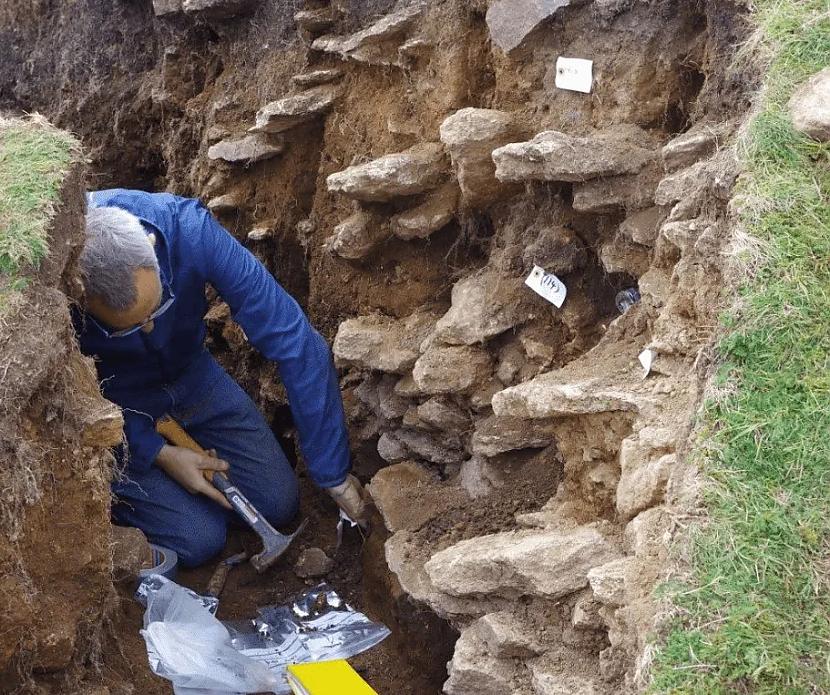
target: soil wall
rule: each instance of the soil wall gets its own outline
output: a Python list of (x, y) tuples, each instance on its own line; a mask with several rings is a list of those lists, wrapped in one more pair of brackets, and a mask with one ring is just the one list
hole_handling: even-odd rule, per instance
[(82, 691), (84, 678), (99, 665), (103, 626), (115, 599), (111, 576), (112, 557), (109, 515), (109, 483), (113, 459), (108, 448), (120, 442), (122, 422), (120, 411), (101, 397), (92, 364), (78, 352), (70, 320), (69, 297), (77, 295), (79, 285), (75, 264), (83, 239), (83, 164), (77, 161), (66, 176), (49, 229), (50, 252), (22, 295), (0, 318), (0, 491), (0, 614), (3, 618), (0, 645), (0, 692), (68, 693)]
[[(666, 543), (696, 502), (695, 472), (683, 460), (721, 301), (722, 259), (730, 243), (729, 197), (737, 173), (728, 145), (749, 104), (754, 79), (733, 67), (736, 46), (744, 39), (743, 3), (730, 1), (604, 0), (563, 2), (542, 17), (537, 3), (491, 1), (241, 3), (199, 3), (78, 1), (69, 12), (59, 3), (17, 0), (0, 14), (0, 39), (16, 51), (0, 58), (0, 108), (43, 110), (89, 144), (97, 185), (141, 186), (201, 197), (233, 234), (247, 245), (301, 302), (334, 347), (350, 422), (356, 470), (370, 486), (388, 536), (369, 560), (376, 577), (379, 551), (393, 579), (391, 615), (426, 606), (461, 631), (444, 689), (450, 695), (499, 693), (615, 692), (643, 686), (647, 648), (657, 609), (650, 592), (667, 568)], [(211, 347), (286, 438), (292, 431), (274, 369), (253, 352), (219, 300), (208, 313)], [(593, 90), (587, 94), (556, 88), (557, 57), (593, 59)], [(555, 273), (568, 289), (566, 302), (558, 309), (522, 285), (535, 265)], [(626, 288), (637, 288), (642, 300), (621, 316), (614, 297)], [(646, 349), (654, 359), (647, 378), (637, 359)]]

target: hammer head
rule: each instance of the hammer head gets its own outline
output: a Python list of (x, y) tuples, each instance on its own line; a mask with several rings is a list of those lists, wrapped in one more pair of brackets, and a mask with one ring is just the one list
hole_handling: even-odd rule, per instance
[(284, 554), (294, 540), (304, 529), (308, 520), (304, 519), (293, 533), (289, 535), (281, 534), (269, 526), (266, 530), (260, 527), (255, 527), (263, 542), (264, 547), (262, 552), (250, 558), (251, 563), (258, 573), (262, 573)]

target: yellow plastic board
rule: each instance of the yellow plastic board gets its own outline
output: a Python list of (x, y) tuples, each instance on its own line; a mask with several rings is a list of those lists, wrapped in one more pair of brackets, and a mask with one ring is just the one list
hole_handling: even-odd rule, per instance
[(295, 695), (378, 695), (354, 670), (344, 659), (332, 661), (298, 664), (287, 666), (288, 681)]

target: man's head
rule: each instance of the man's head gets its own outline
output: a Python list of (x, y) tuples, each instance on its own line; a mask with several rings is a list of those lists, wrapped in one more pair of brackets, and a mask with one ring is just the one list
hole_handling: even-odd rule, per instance
[[(158, 307), (163, 296), (158, 263), (153, 246), (155, 238), (146, 233), (139, 219), (127, 211), (114, 207), (90, 208), (86, 216), (86, 242), (80, 258), (80, 267), (86, 294), (86, 309), (94, 318), (113, 331), (125, 330), (144, 323)], [(152, 321), (142, 329), (152, 331)]]

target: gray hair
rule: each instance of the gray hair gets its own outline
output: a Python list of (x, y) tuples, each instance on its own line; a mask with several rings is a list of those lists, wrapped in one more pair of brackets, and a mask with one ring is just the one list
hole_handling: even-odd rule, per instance
[(153, 246), (139, 219), (135, 215), (116, 207), (89, 208), (86, 217), (86, 242), (80, 258), (80, 265), (84, 286), (88, 294), (97, 297), (113, 310), (127, 310), (138, 300), (134, 274), (140, 268), (152, 269), (159, 273), (159, 267)]

